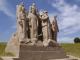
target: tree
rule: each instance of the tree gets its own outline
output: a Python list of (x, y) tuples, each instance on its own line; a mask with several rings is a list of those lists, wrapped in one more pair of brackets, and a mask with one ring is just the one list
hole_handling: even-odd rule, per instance
[(75, 39), (74, 37), (74, 43), (80, 43), (80, 38), (76, 37)]

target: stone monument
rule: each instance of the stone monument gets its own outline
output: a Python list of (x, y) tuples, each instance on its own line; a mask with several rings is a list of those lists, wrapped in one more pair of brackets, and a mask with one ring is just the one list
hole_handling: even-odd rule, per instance
[(61, 47), (57, 42), (57, 32), (59, 31), (57, 23), (56, 16), (52, 17), (54, 18), (54, 20), (51, 25), (50, 20), (48, 15), (48, 11), (44, 10), (40, 12), (38, 10), (35, 3), (34, 3), (29, 7), (29, 11), (26, 10), (24, 4), (22, 3), (18, 5), (17, 6), (17, 13), (16, 11), (17, 15), (16, 13), (17, 19), (17, 30), (15, 34), (13, 35), (12, 36), (12, 37), (8, 44), (7, 43), (6, 52), (15, 53), (15, 55), (19, 58), (12, 58), (15, 60), (48, 60), (61, 58), (65, 58), (66, 56), (65, 52), (64, 51)]

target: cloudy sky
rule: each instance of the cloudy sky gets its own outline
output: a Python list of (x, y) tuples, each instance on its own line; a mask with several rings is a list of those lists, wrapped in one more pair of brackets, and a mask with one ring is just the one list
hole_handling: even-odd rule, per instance
[[(28, 10), (29, 6), (34, 2), (36, 3), (38, 9), (40, 10), (44, 9), (48, 11), (49, 15), (49, 16), (53, 17), (51, 16), (57, 15), (57, 18), (59, 29), (60, 30), (58, 34), (58, 42), (64, 42), (73, 43), (73, 39), (76, 37), (80, 37), (80, 0), (23, 0), (23, 1), (27, 10)], [(0, 0), (0, 41), (9, 41), (10, 37), (11, 37), (12, 33), (16, 31), (16, 5), (19, 4), (22, 0)]]

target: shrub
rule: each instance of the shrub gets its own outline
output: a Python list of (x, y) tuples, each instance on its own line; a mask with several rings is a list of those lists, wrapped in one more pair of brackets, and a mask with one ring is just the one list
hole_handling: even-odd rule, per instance
[(74, 43), (80, 43), (80, 38), (76, 37), (75, 39), (74, 37)]

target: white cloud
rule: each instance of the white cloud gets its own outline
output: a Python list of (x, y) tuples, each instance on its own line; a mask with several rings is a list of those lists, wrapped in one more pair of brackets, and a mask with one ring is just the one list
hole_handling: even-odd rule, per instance
[(0, 11), (4, 13), (6, 15), (13, 18), (15, 17), (14, 14), (13, 14), (8, 6), (9, 3), (5, 0), (0, 0)]
[[(78, 31), (80, 31), (80, 7), (76, 4), (71, 5), (65, 2), (65, 0), (56, 0), (55, 4), (53, 1), (52, 6), (55, 7), (59, 11), (58, 16), (59, 16), (59, 27), (62, 32), (59, 33), (59, 35), (63, 36), (66, 35), (66, 37), (61, 37), (62, 42), (64, 40), (66, 42), (65, 40), (71, 40), (72, 41), (71, 39), (73, 39), (69, 37), (68, 35), (77, 33)], [(56, 13), (57, 13), (57, 12)], [(74, 37), (73, 37), (74, 38)], [(60, 40), (60, 39), (59, 40)]]
[(58, 42), (61, 43), (74, 43), (73, 39), (74, 41), (74, 38), (68, 37), (60, 37), (62, 38), (58, 38)]

